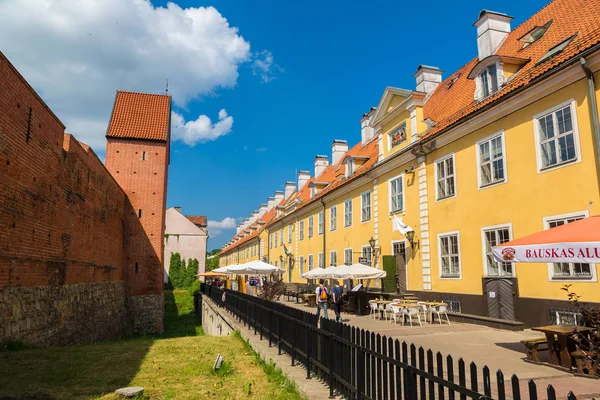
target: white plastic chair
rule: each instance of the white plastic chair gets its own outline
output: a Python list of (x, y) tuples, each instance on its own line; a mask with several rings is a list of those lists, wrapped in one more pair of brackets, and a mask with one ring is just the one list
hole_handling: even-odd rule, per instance
[(425, 322), (429, 321), (428, 320), (427, 316), (430, 311), (428, 308), (426, 303), (424, 302), (417, 302), (417, 307), (418, 307), (421, 314), (422, 314), (423, 320)]
[(447, 306), (448, 305), (444, 304), (443, 305), (439, 305), (434, 308), (433, 311), (437, 316), (440, 325), (442, 324), (442, 320), (441, 316), (445, 314), (448, 325), (451, 325), (447, 313)]
[(404, 315), (402, 307), (399, 306), (393, 303), (390, 306), (392, 310), (392, 315), (394, 322), (395, 326), (397, 323), (397, 319), (400, 318), (402, 326), (403, 324), (404, 326)]
[(393, 311), (392, 307), (393, 303), (387, 303), (389, 304), (385, 305), (384, 313), (386, 320), (391, 321), (391, 320), (393, 316)]
[(411, 306), (404, 309), (404, 314), (409, 317), (410, 325), (412, 328), (412, 320), (414, 316), (416, 316), (420, 326), (422, 327), (422, 326), (419, 307), (415, 306)]
[(372, 315), (374, 320), (377, 315), (378, 311), (378, 305), (374, 302), (376, 301), (370, 300), (372, 301), (369, 301), (370, 312), (369, 317), (370, 319)]

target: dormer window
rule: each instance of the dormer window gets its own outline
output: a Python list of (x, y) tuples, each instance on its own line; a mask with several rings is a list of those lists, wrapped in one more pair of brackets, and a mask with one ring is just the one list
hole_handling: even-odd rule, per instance
[(524, 42), (522, 49), (527, 47), (542, 37), (545, 33), (553, 21), (551, 20), (542, 26), (537, 26), (535, 27), (519, 39), (520, 41)]
[(310, 188), (310, 197), (311, 199), (315, 197), (316, 195), (316, 186), (314, 185), (313, 184)]
[(489, 96), (493, 93), (498, 89), (497, 73), (497, 69), (496, 64), (493, 64), (484, 69), (484, 70), (479, 76), (481, 84), (481, 88), (483, 96), (481, 97), (485, 98)]
[(537, 64), (541, 63), (561, 52), (571, 43), (574, 38), (575, 38), (576, 34), (575, 34), (561, 42), (555, 46), (549, 49), (547, 53), (539, 60)]
[(354, 164), (353, 159), (349, 157), (346, 161), (346, 176), (347, 178), (353, 175), (354, 171)]

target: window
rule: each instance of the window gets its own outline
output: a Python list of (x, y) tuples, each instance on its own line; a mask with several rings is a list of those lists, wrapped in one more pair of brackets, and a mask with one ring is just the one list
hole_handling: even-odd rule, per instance
[(346, 161), (346, 174), (345, 174), (347, 178), (353, 175), (354, 171), (354, 164), (352, 158), (349, 157)]
[(461, 313), (461, 305), (460, 301), (456, 300), (443, 299), (439, 301), (447, 304), (448, 306), (448, 312), (459, 313)]
[(538, 64), (543, 62), (557, 54), (563, 51), (571, 42), (575, 37), (577, 35), (575, 34), (562, 42), (551, 48), (542, 57), (537, 63)]
[(316, 186), (312, 185), (310, 188), (310, 197), (311, 199), (315, 197), (316, 193)]
[(403, 176), (399, 176), (393, 178), (389, 180), (390, 202), (390, 212), (393, 213), (403, 210)]
[(524, 42), (522, 47), (523, 49), (527, 47), (542, 37), (552, 22), (552, 19), (542, 26), (537, 26), (535, 27), (519, 39), (520, 41)]
[(537, 129), (537, 133), (536, 137), (539, 141), (539, 170), (574, 161), (578, 158), (578, 151), (576, 145), (576, 138), (572, 106), (569, 104), (560, 106), (556, 109), (545, 115), (536, 118), (535, 125)]
[(368, 192), (362, 193), (361, 196), (361, 222), (365, 222), (371, 220), (371, 193), (369, 190)]
[(301, 276), (304, 272), (304, 258), (305, 257), (301, 256), (299, 258), (299, 266), (300, 274)]
[(497, 68), (495, 63), (485, 69), (479, 76), (480, 78), (482, 93), (483, 94), (482, 98), (486, 98), (493, 93), (498, 89), (497, 74)]
[(277, 266), (277, 261), (273, 261), (273, 264), (276, 268)]
[(353, 253), (351, 248), (349, 248), (344, 250), (344, 264), (349, 265), (353, 264), (352, 263), (352, 253)]
[(280, 231), (280, 245), (283, 246), (284, 242), (284, 232), (283, 227)]
[(361, 260), (363, 264), (371, 266), (372, 262), (372, 250), (370, 246), (362, 246), (362, 252), (361, 256), (363, 260)]
[(566, 325), (582, 326), (585, 324), (583, 318), (582, 314), (575, 309), (562, 310), (554, 309), (550, 309), (551, 323), (553, 325), (565, 324)]
[(322, 253), (318, 253), (318, 267), (323, 268), (324, 268), (324, 253), (320, 252)]
[(138, 218), (141, 218), (142, 216), (142, 209), (139, 209), (138, 212)]
[(289, 225), (288, 228), (288, 243), (289, 245), (292, 241), (292, 229), (293, 231), (292, 225)]
[(273, 247), (273, 235), (271, 234), (269, 234), (269, 248), (272, 249)]
[(460, 278), (461, 271), (460, 268), (459, 245), (459, 238), (458, 233), (450, 233), (452, 234), (439, 235), (439, 252), (441, 272), (441, 278)]
[(337, 252), (335, 251), (330, 251), (330, 266), (337, 266)]
[(477, 150), (479, 163), (479, 186), (483, 187), (503, 182), (505, 181), (505, 169), (506, 169), (504, 152), (503, 137), (502, 133), (489, 138), (487, 138), (479, 142), (477, 146)]
[(441, 200), (447, 198), (455, 196), (455, 186), (454, 163), (454, 155), (451, 156), (436, 162), (436, 182), (437, 200)]
[[(552, 263), (552, 279), (568, 279), (570, 278), (589, 279), (593, 278), (591, 264), (587, 263)], [(584, 214), (567, 217), (550, 219), (546, 221), (547, 230), (548, 229), (567, 224), (585, 218)]]
[(407, 263), (406, 250), (406, 245), (404, 241), (396, 241), (392, 243), (392, 251), (394, 256), (400, 255), (404, 261), (404, 265), (405, 264)]
[(321, 235), (323, 234), (324, 230), (324, 211), (320, 211), (318, 215), (318, 234)]
[(299, 240), (304, 240), (304, 220), (302, 220), (300, 221), (299, 234)]
[(309, 238), (313, 237), (314, 229), (314, 217), (312, 216), (310, 216), (308, 220), (308, 236)]
[(344, 227), (348, 227), (352, 225), (352, 199), (349, 199), (344, 202)]
[(274, 247), (277, 248), (278, 236), (278, 232), (275, 232), (274, 235)]
[(309, 271), (313, 269), (313, 255), (308, 255), (308, 269)]
[(495, 276), (506, 276), (513, 277), (513, 264), (509, 262), (496, 262), (491, 248), (511, 240), (510, 228), (505, 226), (505, 227), (492, 228), (483, 230), (484, 251), (485, 265), (485, 275), (490, 277)]
[(146, 153), (144, 150), (142, 153), (141, 160), (146, 160)]
[(337, 228), (337, 206), (334, 206), (330, 208), (330, 229), (331, 231), (335, 231)]

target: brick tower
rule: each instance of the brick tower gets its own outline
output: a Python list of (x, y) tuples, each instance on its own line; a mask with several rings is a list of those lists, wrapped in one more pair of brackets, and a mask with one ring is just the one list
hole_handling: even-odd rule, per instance
[(118, 91), (116, 97), (107, 134), (106, 167), (124, 191), (127, 196), (123, 220), (124, 226), (124, 278), (126, 282), (128, 310), (131, 316), (134, 333), (162, 332), (163, 328), (163, 266), (165, 217), (168, 170), (170, 151), (170, 129), (171, 97), (167, 95), (147, 94)]

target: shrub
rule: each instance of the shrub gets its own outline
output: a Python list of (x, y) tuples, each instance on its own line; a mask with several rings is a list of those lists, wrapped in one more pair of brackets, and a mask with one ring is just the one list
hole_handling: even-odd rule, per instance
[(171, 282), (172, 286), (176, 288), (180, 287), (181, 283), (181, 274), (182, 276), (181, 265), (182, 261), (179, 253), (172, 253), (170, 258), (169, 277), (169, 281)]
[(270, 301), (278, 301), (284, 290), (284, 285), (282, 281), (275, 282), (268, 282), (259, 288), (258, 297)]
[(595, 329), (587, 334), (583, 334), (576, 329), (572, 338), (575, 342), (579, 350), (583, 351), (587, 356), (592, 366), (590, 373), (600, 376), (600, 309), (590, 306), (580, 302), (581, 297), (571, 290), (571, 285), (566, 285), (561, 289), (566, 291), (568, 299), (572, 302), (582, 316), (583, 321), (585, 325)]
[(201, 282), (197, 280), (195, 280), (190, 286), (188, 289), (188, 292), (190, 296), (193, 296), (196, 291), (200, 290), (201, 284)]

